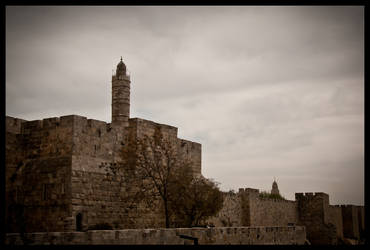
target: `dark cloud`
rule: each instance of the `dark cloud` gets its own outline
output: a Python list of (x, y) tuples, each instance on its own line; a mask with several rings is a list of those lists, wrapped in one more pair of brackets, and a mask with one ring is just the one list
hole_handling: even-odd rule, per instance
[(203, 174), (220, 182), (223, 190), (251, 187), (269, 190), (274, 176), (278, 179), (279, 187), (287, 198), (294, 199), (294, 192), (321, 191), (329, 193), (331, 202), (363, 204), (364, 126), (364, 8), (357, 6), (306, 6), (252, 7), (246, 6), (228, 7), (122, 6), (58, 7), (44, 6), (21, 7), (7, 6), (6, 11), (6, 114), (30, 120), (72, 114), (76, 114), (110, 122), (111, 74), (122, 55), (131, 75), (131, 115), (179, 127), (179, 137), (202, 143), (202, 158)]

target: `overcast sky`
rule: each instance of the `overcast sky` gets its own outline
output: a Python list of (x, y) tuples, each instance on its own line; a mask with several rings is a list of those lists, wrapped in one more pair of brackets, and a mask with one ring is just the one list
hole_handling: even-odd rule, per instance
[(205, 177), (215, 179), (224, 191), (248, 187), (269, 191), (275, 176), (282, 195), (293, 201), (295, 192), (324, 192), (330, 195), (330, 204), (364, 204), (364, 7), (311, 7), (307, 6), (293, 7), (244, 6), (228, 7), (123, 7), (66, 7), (8, 7), (6, 9), (6, 115), (31, 120), (74, 114), (111, 122), (111, 76), (121, 55), (131, 75), (131, 117), (137, 117), (178, 127), (178, 137), (202, 143), (202, 172)]

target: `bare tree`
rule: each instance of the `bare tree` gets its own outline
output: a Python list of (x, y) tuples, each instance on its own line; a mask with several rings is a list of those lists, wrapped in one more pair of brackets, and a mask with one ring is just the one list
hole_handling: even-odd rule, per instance
[(122, 161), (118, 163), (108, 165), (114, 174), (118, 173), (122, 176), (123, 184), (127, 190), (123, 196), (127, 206), (136, 206), (138, 202), (143, 202), (155, 209), (156, 202), (161, 201), (166, 228), (173, 226), (190, 226), (194, 224), (198, 225), (201, 220), (217, 213), (222, 202), (222, 195), (214, 182), (207, 181), (203, 178), (195, 178), (192, 169), (192, 162), (186, 157), (179, 155), (177, 142), (161, 132), (160, 127), (156, 127), (153, 136), (143, 135), (139, 137), (135, 135), (128, 139), (122, 151)]
[[(177, 176), (181, 168), (190, 170), (191, 162), (184, 158), (178, 155), (177, 143), (161, 133), (159, 126), (154, 131), (154, 136), (150, 136), (144, 135), (139, 138), (130, 138), (128, 145), (122, 150), (122, 162), (117, 164), (122, 172), (125, 185), (129, 187), (126, 198), (132, 204), (142, 200), (149, 205), (154, 203), (158, 200), (162, 201), (166, 228), (170, 227), (170, 218), (173, 212), (170, 208), (170, 203), (178, 197), (176, 185), (177, 187), (179, 179)], [(190, 180), (191, 173), (188, 174)]]

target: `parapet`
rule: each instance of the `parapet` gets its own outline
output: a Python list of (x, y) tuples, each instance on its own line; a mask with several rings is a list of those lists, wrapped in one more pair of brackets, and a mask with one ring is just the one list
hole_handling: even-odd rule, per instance
[(199, 143), (188, 140), (183, 139), (179, 138), (178, 137), (180, 147), (185, 147), (187, 145), (191, 145), (189, 146), (193, 149), (196, 148), (200, 149), (201, 148), (201, 144)]
[(305, 192), (307, 193), (295, 193), (295, 200), (310, 200), (320, 198), (327, 199), (327, 200), (329, 199), (329, 195), (323, 192), (318, 192), (314, 193), (310, 192)]
[(27, 134), (31, 132), (31, 131), (45, 129), (50, 129), (58, 127), (73, 127), (82, 129), (89, 128), (94, 128), (99, 129), (102, 131), (110, 131), (110, 124), (106, 123), (107, 122), (91, 119), (87, 119), (86, 117), (77, 115), (68, 115), (66, 116), (47, 118), (40, 120), (27, 121), (20, 119), (9, 117), (7, 117), (7, 128), (9, 123), (9, 129), (16, 132), (19, 126), (19, 131), (23, 134)]
[(247, 188), (239, 188), (239, 193), (242, 194), (259, 194), (259, 189)]
[(129, 121), (129, 126), (133, 128), (136, 128), (137, 132), (141, 134), (150, 134), (154, 133), (154, 129), (159, 127), (161, 131), (165, 134), (167, 134), (174, 137), (177, 137), (178, 129), (177, 127), (172, 126), (164, 124), (157, 123), (152, 121), (139, 118), (130, 118)]
[(13, 117), (7, 116), (6, 117), (6, 132), (10, 132), (11, 133), (17, 134), (21, 133), (21, 124), (28, 121), (26, 121), (26, 120)]

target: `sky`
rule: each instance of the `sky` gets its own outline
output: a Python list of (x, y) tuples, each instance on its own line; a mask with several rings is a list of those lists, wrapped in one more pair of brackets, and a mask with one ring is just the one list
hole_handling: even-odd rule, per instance
[(364, 205), (364, 7), (358, 6), (109, 6), (6, 6), (6, 115), (31, 120), (74, 114), (111, 123), (111, 77), (121, 56), (131, 76), (131, 97), (130, 116), (178, 127), (178, 137), (202, 144), (202, 174), (218, 183), (222, 191), (250, 187), (269, 192), (275, 177), (281, 194), (292, 201), (298, 192), (324, 192), (329, 194), (330, 204)]

